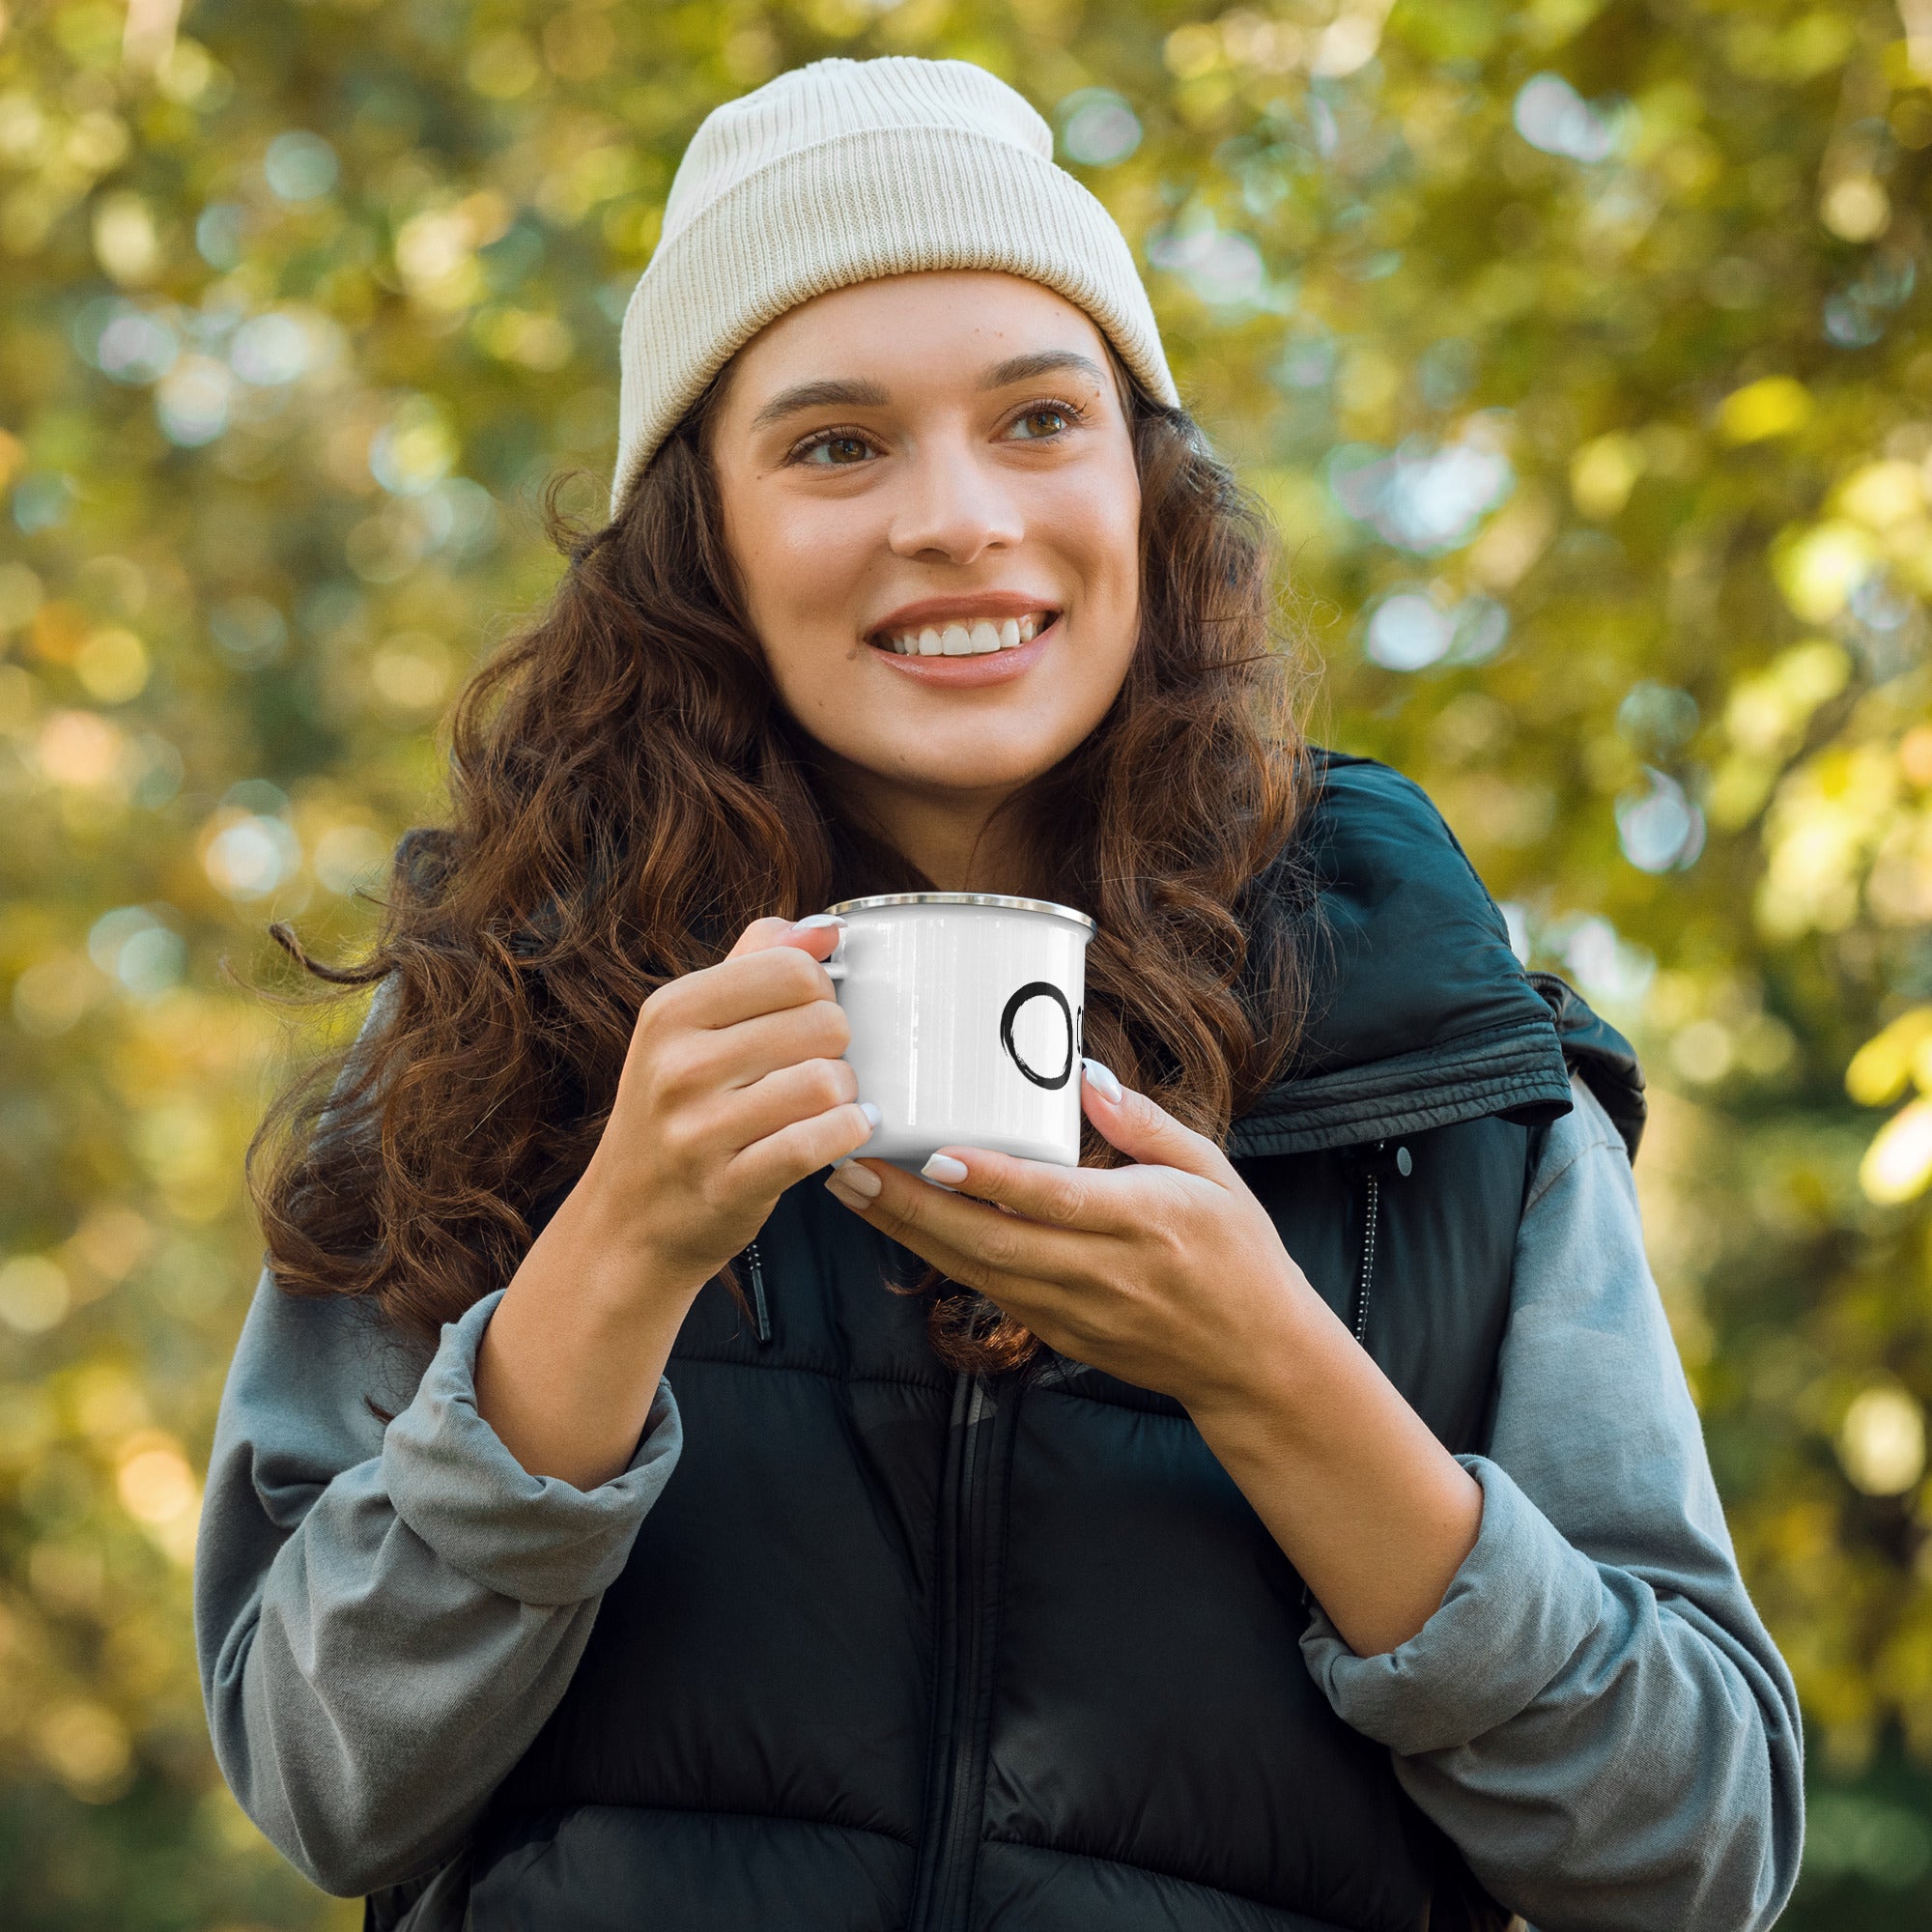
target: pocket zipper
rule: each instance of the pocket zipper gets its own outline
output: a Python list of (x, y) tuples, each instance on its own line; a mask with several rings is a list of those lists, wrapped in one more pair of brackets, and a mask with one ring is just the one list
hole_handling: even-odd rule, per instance
[(771, 1339), (771, 1329), (762, 1264), (758, 1240), (754, 1236), (744, 1252), (753, 1298), (757, 1339), (761, 1346), (769, 1346)]

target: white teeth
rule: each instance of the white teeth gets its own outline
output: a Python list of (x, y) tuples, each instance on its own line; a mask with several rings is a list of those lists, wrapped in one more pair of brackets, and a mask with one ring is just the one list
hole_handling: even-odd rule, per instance
[(1032, 639), (1050, 618), (1045, 613), (1014, 619), (955, 622), (940, 628), (932, 627), (884, 639), (885, 643), (895, 654), (919, 656), (986, 654), (1012, 649)]

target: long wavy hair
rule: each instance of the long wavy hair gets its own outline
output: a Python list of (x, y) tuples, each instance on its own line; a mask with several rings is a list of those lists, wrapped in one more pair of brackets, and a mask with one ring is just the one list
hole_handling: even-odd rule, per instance
[[(395, 1328), (423, 1341), (511, 1274), (583, 1171), (608, 1120), (640, 1003), (666, 980), (716, 962), (752, 919), (800, 916), (839, 898), (929, 885), (882, 830), (854, 816), (826, 783), (814, 746), (782, 709), (734, 581), (705, 444), (716, 382), (633, 484), (615, 520), (590, 531), (551, 517), (568, 566), (545, 612), (475, 673), (452, 712), (449, 820), (404, 836), (367, 956), (345, 966), (314, 961), (286, 924), (269, 930), (302, 968), (342, 994), (384, 980), (381, 1010), (354, 1048), (312, 1064), (271, 1105), (248, 1150), (247, 1174), (274, 1275), (287, 1293), (373, 1296)], [(1219, 1140), (1290, 1058), (1304, 1017), (1303, 894), (1292, 838), (1309, 781), (1297, 722), (1298, 662), (1275, 624), (1272, 528), (1184, 413), (1132, 391), (1132, 440), (1142, 490), (1140, 633), (1122, 692), (1087, 740), (1007, 806), (1026, 873), (1009, 888), (1084, 908), (1099, 922), (1088, 961), (1085, 1048), (1193, 1127)], [(1034, 1354), (1036, 1339), (981, 1297), (927, 1272), (928, 1332), (942, 1360), (983, 1370), (1013, 1368)], [(1088, 1158), (1116, 1158), (1089, 1130)]]

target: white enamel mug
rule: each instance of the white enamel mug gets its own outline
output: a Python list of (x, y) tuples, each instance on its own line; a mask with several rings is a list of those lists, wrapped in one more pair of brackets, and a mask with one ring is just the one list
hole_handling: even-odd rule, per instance
[(923, 893), (859, 898), (830, 908), (846, 922), (828, 966), (852, 1033), (844, 1057), (858, 1074), (858, 1097), (878, 1107), (882, 1122), (860, 1154), (917, 1170), (941, 1146), (969, 1146), (1065, 1166), (1078, 1165), (1081, 1134), (1080, 1064), (1086, 949), (1096, 924), (1083, 913), (1043, 901), (979, 894)]

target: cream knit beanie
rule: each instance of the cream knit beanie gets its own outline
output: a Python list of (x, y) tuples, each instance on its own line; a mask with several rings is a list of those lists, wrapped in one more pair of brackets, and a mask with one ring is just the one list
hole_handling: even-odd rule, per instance
[(999, 270), (1043, 284), (1084, 309), (1109, 338), (1133, 375), (1160, 402), (1178, 401), (1150, 303), (1123, 236), (1099, 201), (1052, 160), (1052, 133), (1019, 94), (982, 69), (965, 62), (892, 57), (862, 62), (827, 58), (788, 72), (710, 113), (695, 134), (670, 186), (660, 242), (628, 305), (622, 328), (619, 447), (611, 508), (718, 370), (770, 321), (817, 294), (893, 274), (940, 270)]

